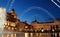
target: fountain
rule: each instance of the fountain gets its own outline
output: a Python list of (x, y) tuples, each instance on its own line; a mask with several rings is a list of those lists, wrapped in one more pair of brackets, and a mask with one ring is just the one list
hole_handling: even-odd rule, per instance
[(0, 10), (0, 31), (3, 31), (4, 25), (6, 22), (6, 9), (1, 7)]

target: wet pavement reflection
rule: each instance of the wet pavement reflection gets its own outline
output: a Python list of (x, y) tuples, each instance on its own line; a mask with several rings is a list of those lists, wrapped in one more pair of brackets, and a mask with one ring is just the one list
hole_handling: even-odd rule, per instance
[(8, 33), (10, 32), (6, 33), (0, 33), (0, 37), (60, 37), (60, 33), (29, 33), (25, 32), (27, 33), (23, 32), (16, 32), (18, 33), (14, 32)]

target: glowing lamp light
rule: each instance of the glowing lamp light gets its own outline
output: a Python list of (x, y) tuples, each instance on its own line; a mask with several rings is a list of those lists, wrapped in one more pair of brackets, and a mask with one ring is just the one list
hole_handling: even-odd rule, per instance
[(40, 30), (43, 32), (44, 32), (44, 30)]
[(0, 29), (4, 30), (3, 29), (3, 27), (6, 21), (6, 9), (4, 8), (0, 8)]
[(54, 28), (52, 31), (54, 32)]
[(28, 28), (28, 26), (25, 26), (25, 28)]

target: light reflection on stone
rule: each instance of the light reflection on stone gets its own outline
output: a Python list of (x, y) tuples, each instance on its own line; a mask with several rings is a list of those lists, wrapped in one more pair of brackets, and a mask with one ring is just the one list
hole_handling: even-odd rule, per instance
[[(53, 34), (55, 33), (50, 34), (52, 33), (2, 33), (1, 35), (0, 33), (0, 37), (53, 37), (57, 37), (57, 33)], [(60, 33), (59, 32), (59, 37), (60, 37)], [(51, 36), (51, 35), (52, 35), (53, 36)], [(56, 36), (54, 36), (54, 35), (55, 35)]]
[(33, 37), (33, 33), (30, 33), (30, 36)]
[(25, 33), (25, 37), (28, 37), (29, 35), (29, 33)]

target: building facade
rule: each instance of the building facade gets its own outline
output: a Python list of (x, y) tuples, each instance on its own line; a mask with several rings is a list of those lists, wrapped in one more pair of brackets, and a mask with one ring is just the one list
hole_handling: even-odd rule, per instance
[(9, 12), (11, 13), (7, 13), (6, 18), (6, 23), (3, 25), (5, 25), (4, 28), (6, 30), (10, 30), (8, 31), (12, 30), (16, 30), (17, 29), (17, 25), (20, 23), (18, 18), (16, 14), (14, 9), (13, 9)]
[(52, 22), (42, 22), (40, 23), (36, 21), (32, 22), (31, 25), (33, 26), (33, 30), (37, 31), (42, 30), (40, 31), (44, 30), (42, 31), (46, 30), (48, 31), (52, 30), (54, 30), (52, 31), (57, 30), (57, 26), (60, 31), (60, 20), (56, 20)]

